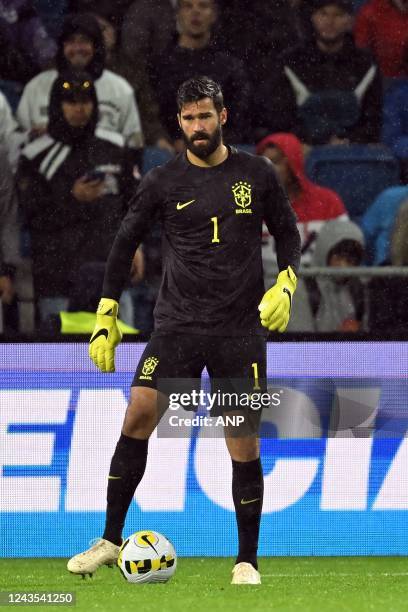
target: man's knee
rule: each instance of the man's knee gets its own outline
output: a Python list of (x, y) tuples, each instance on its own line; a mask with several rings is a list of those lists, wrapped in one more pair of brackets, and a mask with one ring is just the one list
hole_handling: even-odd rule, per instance
[(132, 387), (130, 400), (128, 405), (122, 430), (124, 434), (132, 437), (145, 438), (149, 437), (154, 430), (167, 406), (167, 398), (165, 398), (154, 389), (146, 387)]
[(248, 437), (226, 437), (226, 444), (232, 460), (244, 462), (251, 461), (259, 458), (259, 440), (257, 436), (250, 436)]

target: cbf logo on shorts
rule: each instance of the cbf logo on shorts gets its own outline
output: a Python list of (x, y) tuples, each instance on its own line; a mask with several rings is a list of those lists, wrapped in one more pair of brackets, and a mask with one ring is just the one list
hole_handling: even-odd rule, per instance
[(252, 201), (252, 186), (245, 181), (239, 181), (232, 186), (232, 190), (234, 197), (235, 203), (239, 208), (235, 209), (236, 214), (240, 214), (244, 213), (248, 214), (252, 214), (252, 211), (249, 207)]
[(139, 378), (143, 380), (152, 380), (152, 375), (157, 366), (160, 360), (156, 357), (149, 357), (144, 360), (144, 362), (142, 368), (142, 374)]

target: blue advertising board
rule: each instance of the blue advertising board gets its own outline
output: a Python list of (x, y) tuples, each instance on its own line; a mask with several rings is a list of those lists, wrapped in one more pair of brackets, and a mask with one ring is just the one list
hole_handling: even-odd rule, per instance
[[(282, 399), (274, 409), (264, 411), (261, 451), (265, 480), (265, 495), (259, 553), (265, 555), (408, 555), (408, 440), (408, 381), (406, 377), (408, 342), (291, 342), (268, 344), (268, 375), (270, 384)], [(117, 351), (117, 372), (105, 375), (98, 372), (88, 358), (86, 344), (2, 344), (0, 352), (0, 557), (67, 557), (83, 549), (103, 532), (107, 474), (126, 408), (130, 384), (144, 344), (122, 344)], [(222, 437), (206, 435), (203, 426), (191, 424), (182, 436), (153, 435), (149, 445), (148, 467), (132, 503), (125, 526), (125, 535), (140, 529), (155, 529), (173, 540), (179, 556), (231, 556), (237, 551), (236, 532), (231, 490), (231, 463)]]

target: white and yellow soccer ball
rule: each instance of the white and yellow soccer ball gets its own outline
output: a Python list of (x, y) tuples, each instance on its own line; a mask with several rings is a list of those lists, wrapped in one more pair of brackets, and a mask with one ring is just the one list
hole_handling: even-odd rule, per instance
[(154, 531), (145, 530), (137, 532), (128, 537), (123, 543), (120, 549), (117, 564), (124, 578), (131, 583), (167, 582), (175, 573), (177, 565), (177, 558), (175, 550), (171, 542), (163, 535)]

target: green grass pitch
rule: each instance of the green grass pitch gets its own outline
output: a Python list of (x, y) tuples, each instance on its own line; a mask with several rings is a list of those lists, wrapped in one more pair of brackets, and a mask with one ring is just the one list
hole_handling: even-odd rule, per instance
[(84, 580), (67, 572), (65, 559), (0, 559), (0, 591), (74, 591), (76, 595), (76, 606), (24, 606), (42, 610), (105, 611), (170, 612), (206, 612), (299, 611), (306, 612), (357, 612), (372, 611), (391, 612), (408, 611), (408, 560), (402, 557), (343, 557), (260, 558), (260, 567), (263, 582), (261, 586), (230, 586), (230, 576), (233, 560), (224, 558), (179, 558), (177, 572), (168, 584), (129, 585), (122, 577), (118, 569), (101, 568), (93, 577)]

